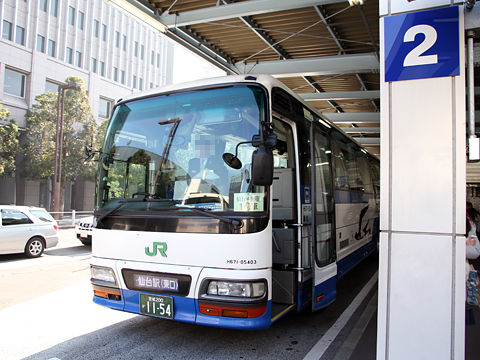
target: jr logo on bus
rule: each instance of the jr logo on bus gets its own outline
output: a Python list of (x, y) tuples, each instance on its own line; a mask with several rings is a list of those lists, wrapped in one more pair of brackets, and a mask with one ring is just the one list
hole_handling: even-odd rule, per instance
[(167, 257), (166, 252), (167, 248), (167, 244), (163, 242), (154, 242), (152, 247), (152, 251), (151, 252), (147, 246), (145, 249), (145, 254), (149, 256), (156, 256), (158, 252), (159, 253), (160, 253), (162, 257)]

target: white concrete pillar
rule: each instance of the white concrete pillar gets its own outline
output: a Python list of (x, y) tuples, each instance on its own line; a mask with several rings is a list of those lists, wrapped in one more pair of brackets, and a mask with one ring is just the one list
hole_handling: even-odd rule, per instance
[[(436, 359), (464, 359), (465, 299), (465, 239), (466, 165), (464, 15), (463, 7), (451, 6), (455, 2), (448, 0), (435, 0), (412, 2), (393, 0), (380, 0), (381, 30), (381, 219), (377, 352), (377, 359), (395, 360)], [(458, 10), (458, 55), (450, 53), (446, 56), (458, 56), (458, 67), (445, 75), (445, 67), (438, 66), (445, 60), (444, 51), (445, 32), (436, 26), (444, 20), (431, 22), (426, 16), (425, 21), (415, 22), (425, 15), (423, 7), (428, 6), (437, 11), (444, 6)], [(424, 44), (422, 51), (405, 61), (419, 44)], [(433, 45), (428, 42), (437, 36)]]

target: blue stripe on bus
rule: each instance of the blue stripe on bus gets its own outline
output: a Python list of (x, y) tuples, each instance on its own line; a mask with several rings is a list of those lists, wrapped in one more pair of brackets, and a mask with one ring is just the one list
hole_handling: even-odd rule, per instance
[[(314, 296), (312, 300), (315, 302), (315, 306), (314, 311), (321, 309), (331, 304), (336, 298), (337, 293), (336, 290), (337, 277), (335, 275), (329, 279), (315, 286), (315, 292)], [(316, 301), (317, 297), (322, 296), (323, 294), (324, 298), (318, 302)]]
[[(173, 320), (182, 322), (195, 323), (196, 307), (195, 300), (192, 298), (178, 296), (164, 295), (160, 296), (167, 296), (173, 298), (174, 310), (174, 316)], [(148, 293), (146, 292), (141, 292), (133, 290), (122, 289), (123, 296), (125, 303), (124, 311), (133, 313), (140, 314), (139, 305), (140, 293)], [(150, 294), (153, 295), (159, 295), (157, 294)]]
[(108, 307), (115, 310), (123, 311), (124, 309), (124, 301), (122, 300), (113, 300), (102, 298), (94, 295), (93, 300), (94, 303), (99, 305)]
[(246, 319), (240, 318), (223, 317), (204, 315), (199, 313), (197, 316), (196, 324), (201, 325), (234, 329), (247, 330), (261, 330), (266, 329), (270, 327), (272, 323), (271, 318), (271, 313), (272, 301), (270, 300), (267, 304), (267, 308), (265, 314), (260, 317), (256, 318), (250, 318)]
[[(173, 298), (174, 310), (174, 316), (173, 320), (176, 321), (216, 327), (251, 330), (259, 330), (266, 329), (271, 326), (271, 310), (272, 304), (270, 300), (267, 304), (267, 308), (265, 314), (261, 317), (249, 319), (210, 316), (197, 313), (198, 305), (198, 299), (176, 296), (168, 296)], [(133, 290), (121, 289), (122, 295), (122, 300), (110, 300), (94, 296), (93, 300), (96, 304), (108, 307), (117, 310), (121, 310), (135, 314), (144, 315), (140, 314), (139, 293), (147, 293)]]
[(371, 241), (352, 253), (337, 262), (337, 276), (339, 280), (357, 265), (361, 261), (365, 258), (370, 254), (376, 250), (377, 246), (377, 241), (373, 240), (376, 237), (372, 237)]
[(379, 195), (372, 194), (352, 191), (342, 190), (335, 190), (335, 204), (349, 204), (368, 203), (370, 200), (379, 198)]

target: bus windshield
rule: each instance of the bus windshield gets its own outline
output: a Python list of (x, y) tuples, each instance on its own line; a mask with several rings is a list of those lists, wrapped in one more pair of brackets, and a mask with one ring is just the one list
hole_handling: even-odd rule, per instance
[[(173, 93), (126, 102), (117, 106), (108, 127), (100, 160), (96, 193), (96, 210), (110, 210), (125, 202), (121, 207), (122, 211), (146, 211), (150, 210), (199, 208), (208, 211), (253, 211), (258, 212), (266, 210), (266, 189), (262, 186), (253, 186), (250, 181), (250, 170), (252, 154), (255, 149), (251, 144), (239, 145), (237, 155), (242, 164), (242, 168), (237, 170), (227, 166), (221, 157), (225, 153), (235, 154), (236, 146), (241, 142), (252, 141), (252, 136), (259, 133), (260, 123), (266, 120), (266, 95), (263, 88), (253, 85), (235, 85)], [(145, 199), (145, 201), (133, 201), (129, 199)]]

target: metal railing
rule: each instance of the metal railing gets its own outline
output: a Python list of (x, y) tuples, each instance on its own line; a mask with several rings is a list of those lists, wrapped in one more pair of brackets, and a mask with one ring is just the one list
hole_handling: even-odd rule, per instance
[(49, 212), (57, 221), (60, 227), (61, 226), (74, 226), (83, 218), (93, 215), (93, 211), (78, 211), (72, 210), (68, 212)]

